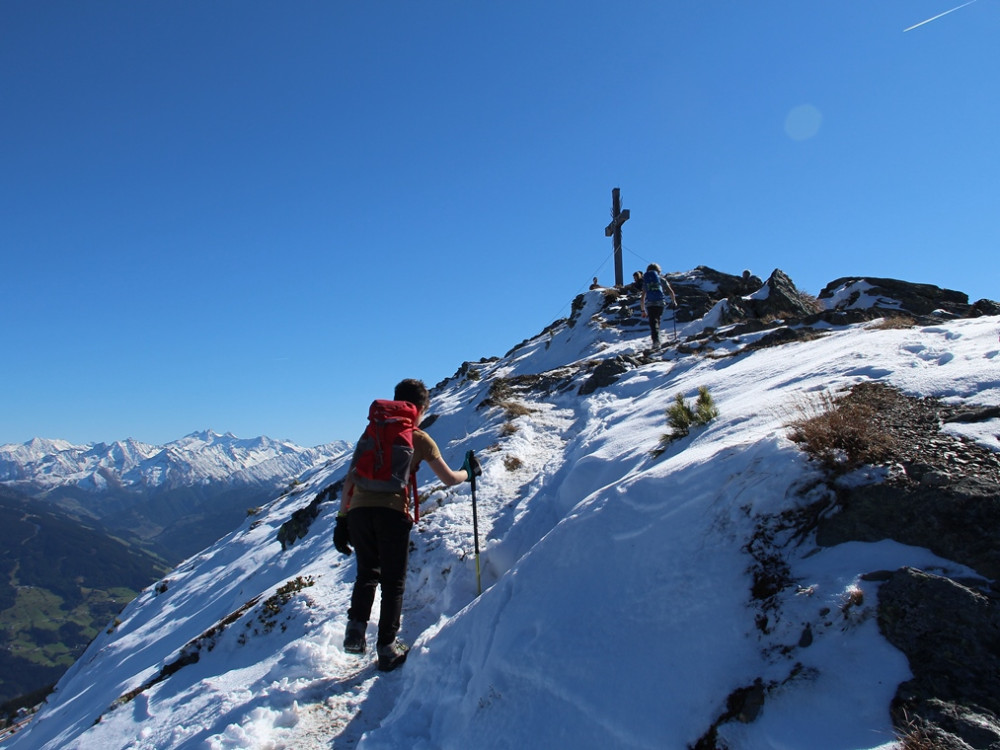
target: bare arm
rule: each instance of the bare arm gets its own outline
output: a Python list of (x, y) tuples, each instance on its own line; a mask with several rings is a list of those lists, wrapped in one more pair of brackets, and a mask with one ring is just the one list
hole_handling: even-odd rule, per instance
[(669, 282), (665, 277), (661, 277), (663, 282), (666, 286), (667, 290), (670, 296), (675, 307), (677, 303), (675, 292)]
[(354, 482), (354, 476), (353, 471), (349, 471), (345, 477), (340, 496), (341, 500), (339, 513), (346, 513), (349, 509), (349, 500), (353, 494)]
[(447, 486), (451, 486), (459, 484), (468, 480), (468, 474), (464, 469), (460, 469), (456, 472), (451, 469), (440, 455), (436, 459), (427, 461), (427, 463), (437, 477)]

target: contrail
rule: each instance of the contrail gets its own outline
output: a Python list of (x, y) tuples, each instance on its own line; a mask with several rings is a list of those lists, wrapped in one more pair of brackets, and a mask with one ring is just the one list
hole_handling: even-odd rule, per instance
[(905, 33), (949, 14), (967, 6), (971, 4), (977, 0), (968, 0), (968, 1), (958, 6), (920, 22), (908, 28), (904, 29), (904, 33)]

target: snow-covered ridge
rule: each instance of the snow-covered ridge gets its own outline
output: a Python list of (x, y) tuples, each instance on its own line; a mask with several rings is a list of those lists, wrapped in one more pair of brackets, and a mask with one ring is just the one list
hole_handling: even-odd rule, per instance
[(159, 446), (128, 439), (109, 443), (74, 445), (66, 441), (37, 438), (22, 444), (0, 445), (0, 481), (36, 492), (59, 486), (72, 485), (82, 489), (98, 491), (110, 488), (170, 488), (220, 482), (235, 485), (256, 485), (296, 476), (308, 468), (340, 456), (350, 449), (350, 444), (340, 441), (312, 448), (301, 447), (289, 441), (278, 441), (264, 436), (242, 440), (231, 433), (221, 434), (206, 430), (192, 433), (178, 440)]
[[(775, 598), (765, 630), (751, 592), (753, 559), (747, 546), (766, 521), (815, 501), (822, 475), (786, 436), (787, 409), (800, 399), (872, 381), (958, 403), (1000, 404), (998, 319), (986, 317), (907, 327), (817, 324), (818, 337), (771, 347), (754, 347), (768, 332), (720, 328), (688, 354), (673, 346), (647, 356), (648, 332), (632, 318), (608, 314), (603, 292), (587, 292), (574, 315), (494, 360), (460, 370), (435, 388), (432, 434), (451, 466), (470, 448), (484, 461), (477, 506), (483, 593), (477, 598), (471, 487), (442, 488), (427, 471), (420, 472), (424, 512), (413, 534), (402, 633), (414, 646), (405, 668), (388, 676), (376, 673), (371, 657), (351, 657), (341, 646), (355, 568), (331, 543), (335, 504), (329, 488), (345, 475), (347, 454), (313, 470), (226, 537), (181, 565), (129, 605), (68, 672), (36, 718), (2, 747), (6, 750), (169, 750), (381, 748), (692, 748), (726, 710), (728, 697), (760, 680), (769, 692), (754, 721), (727, 721), (718, 726), (719, 745), (750, 750), (779, 747), (833, 750), (890, 747), (894, 731), (888, 707), (898, 684), (909, 677), (906, 658), (880, 635), (875, 616), (878, 584), (861, 575), (907, 565), (975, 578), (975, 572), (923, 550), (888, 541), (819, 547), (812, 538), (773, 547), (795, 584)], [(666, 426), (664, 410), (676, 393), (690, 398), (703, 385), (711, 392), (721, 415), (653, 457)], [(277, 534), (294, 513), (326, 497), (306, 535), (284, 550)], [(579, 394), (595, 363), (618, 357), (633, 363), (614, 382), (587, 395)], [(682, 340), (723, 322), (716, 313), (677, 325)], [(997, 420), (967, 429), (970, 437), (996, 449)]]

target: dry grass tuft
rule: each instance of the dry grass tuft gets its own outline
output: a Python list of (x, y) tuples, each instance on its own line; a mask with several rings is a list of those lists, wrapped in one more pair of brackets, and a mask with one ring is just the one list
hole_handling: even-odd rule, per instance
[(846, 473), (862, 466), (877, 464), (891, 456), (895, 441), (878, 419), (878, 408), (863, 397), (850, 394), (837, 398), (825, 391), (816, 402), (802, 402), (794, 407), (795, 416), (788, 425), (790, 439), (801, 445), (803, 449), (833, 474)]
[(906, 717), (906, 723), (904, 727), (896, 729), (896, 747), (900, 750), (942, 750), (953, 746), (943, 741), (931, 728), (916, 720)]
[(917, 325), (916, 319), (906, 315), (888, 315), (870, 327), (875, 330), (881, 330), (904, 329), (911, 328)]
[(524, 416), (532, 413), (535, 411), (519, 401), (502, 401), (499, 405), (503, 410), (508, 419), (513, 419), (520, 416)]
[(503, 462), (506, 469), (511, 472), (515, 471), (523, 465), (523, 461), (519, 457), (507, 455), (509, 456), (504, 457)]

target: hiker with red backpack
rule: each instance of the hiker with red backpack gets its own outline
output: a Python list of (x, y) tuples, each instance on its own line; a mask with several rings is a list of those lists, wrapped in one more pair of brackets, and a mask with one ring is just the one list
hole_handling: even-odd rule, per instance
[(352, 654), (364, 654), (366, 647), (366, 631), (377, 587), (381, 585), (381, 611), (379, 619), (377, 643), (378, 670), (392, 671), (406, 660), (408, 646), (395, 637), (399, 631), (408, 560), (410, 531), (419, 515), (419, 503), (416, 491), (416, 470), (424, 460), (440, 480), (448, 487), (472, 480), (483, 471), (472, 451), (467, 452), (462, 468), (455, 472), (448, 466), (434, 440), (418, 427), (429, 406), (429, 392), (422, 381), (407, 378), (396, 386), (393, 400), (375, 400), (369, 410), (369, 424), (355, 448), (341, 494), (341, 505), (334, 532), (334, 546), (344, 555), (357, 554), (357, 577), (353, 589), (343, 649)]

